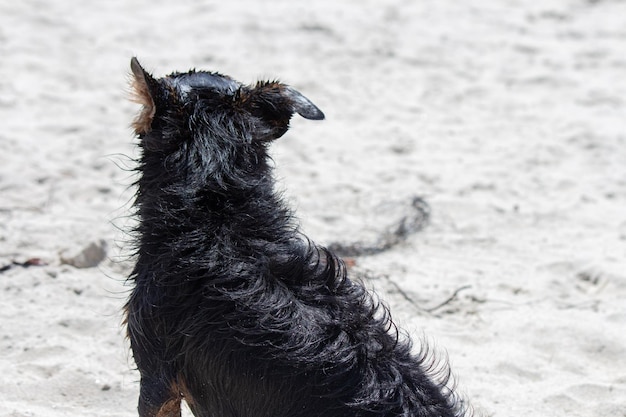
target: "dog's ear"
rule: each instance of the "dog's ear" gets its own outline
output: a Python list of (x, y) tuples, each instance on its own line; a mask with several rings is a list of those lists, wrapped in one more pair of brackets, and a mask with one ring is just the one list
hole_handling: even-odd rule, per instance
[(296, 90), (284, 84), (276, 82), (259, 82), (255, 86), (241, 91), (239, 98), (239, 105), (248, 111), (253, 115), (264, 121), (266, 125), (266, 130), (262, 131), (258, 131), (260, 140), (270, 140), (275, 139), (281, 136), (287, 131), (291, 117), (296, 113), (307, 119), (314, 120), (321, 120), (325, 118), (323, 112), (308, 99)]
[(132, 87), (132, 100), (143, 106), (141, 111), (132, 124), (136, 134), (141, 135), (148, 133), (150, 129), (156, 110), (156, 105), (155, 98), (159, 95), (160, 86), (159, 82), (148, 73), (140, 64), (136, 57), (132, 57), (130, 65), (132, 73), (131, 89)]
[(323, 112), (307, 98), (296, 90), (288, 86), (284, 86), (281, 92), (282, 95), (287, 98), (290, 103), (292, 112), (296, 112), (303, 117), (310, 120), (323, 120), (325, 116)]

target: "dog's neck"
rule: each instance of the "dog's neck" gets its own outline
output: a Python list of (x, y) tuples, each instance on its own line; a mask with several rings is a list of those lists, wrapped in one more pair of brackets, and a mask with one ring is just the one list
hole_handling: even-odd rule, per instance
[[(210, 168), (198, 170), (168, 164), (177, 158), (171, 156), (165, 159), (145, 150), (139, 168), (141, 176), (137, 184), (138, 188), (136, 204), (139, 223), (137, 230), (139, 236), (138, 263), (142, 265), (158, 264), (162, 258), (173, 260), (186, 258), (190, 252), (197, 250), (219, 254), (217, 247), (225, 242), (232, 242), (230, 249), (236, 248), (249, 257), (255, 257), (255, 244), (266, 252), (269, 246), (286, 243), (286, 236), (296, 239), (297, 229), (292, 223), (292, 216), (275, 191), (271, 168), (265, 161), (256, 167), (254, 174), (233, 169), (216, 172)], [(215, 258), (215, 262), (228, 262)]]

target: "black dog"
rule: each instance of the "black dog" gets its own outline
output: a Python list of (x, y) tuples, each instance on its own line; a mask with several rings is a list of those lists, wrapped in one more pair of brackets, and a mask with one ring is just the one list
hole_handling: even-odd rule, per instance
[(324, 119), (323, 113), (297, 90), (277, 82), (260, 82), (250, 87), (217, 73), (191, 71), (154, 79), (134, 58), (131, 62), (136, 96), (144, 108), (133, 124), (141, 146), (136, 207), (138, 218), (137, 263), (132, 275), (135, 285), (126, 307), (128, 334), (141, 379), (139, 416), (180, 416), (180, 403), (183, 397), (196, 417), (463, 416), (463, 406), (446, 386), (447, 377), (437, 378), (424, 355), (413, 356), (410, 342), (400, 338), (385, 308), (378, 305), (362, 285), (347, 278), (345, 266), (339, 258), (300, 235), (290, 213), (276, 193), (266, 147), (286, 132), (294, 112), (308, 119)]

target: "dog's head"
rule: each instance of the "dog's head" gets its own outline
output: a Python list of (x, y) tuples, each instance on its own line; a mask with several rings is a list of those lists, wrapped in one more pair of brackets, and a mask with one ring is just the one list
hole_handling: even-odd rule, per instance
[(133, 78), (132, 83), (135, 101), (143, 105), (142, 110), (133, 123), (133, 127), (139, 136), (143, 137), (154, 131), (170, 145), (176, 145), (170, 142), (195, 136), (196, 131), (219, 130), (237, 137), (243, 141), (256, 141), (265, 142), (281, 137), (288, 129), (290, 119), (295, 112), (308, 119), (321, 120), (325, 115), (308, 99), (294, 89), (282, 83), (265, 81), (252, 85), (244, 85), (222, 74), (194, 70), (184, 73), (177, 73), (158, 79), (145, 71), (136, 58), (132, 58), (131, 67)]

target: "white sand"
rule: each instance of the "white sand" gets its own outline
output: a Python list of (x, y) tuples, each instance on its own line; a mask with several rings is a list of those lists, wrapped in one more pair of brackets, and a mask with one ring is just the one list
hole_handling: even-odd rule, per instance
[[(126, 100), (128, 64), (132, 54), (157, 75), (194, 67), (220, 71), (243, 81), (278, 77), (299, 89), (327, 113), (324, 123), (294, 119), (292, 131), (274, 145), (277, 172), (309, 235), (321, 243), (367, 240), (389, 225), (395, 212), (417, 194), (429, 201), (433, 215), (431, 225), (391, 251), (357, 260), (359, 269), (374, 277), (370, 282), (391, 307), (397, 321), (417, 338), (424, 334), (438, 349), (447, 351), (460, 388), (485, 416), (624, 416), (626, 408), (626, 1), (459, 1), (448, 0), (275, 2), (161, 1), (125, 1), (89, 2), (32, 0), (0, 2), (0, 267), (38, 257), (48, 266), (14, 267), (0, 274), (0, 416), (135, 416), (137, 379), (120, 324), (130, 263), (117, 248), (126, 238), (114, 225), (126, 228), (133, 176), (116, 165), (133, 167), (123, 155), (136, 156), (129, 124), (138, 107)], [(107, 242), (107, 259), (96, 268), (77, 268), (60, 262), (99, 240)], [(430, 314), (426, 312), (464, 286), (455, 299)]]

